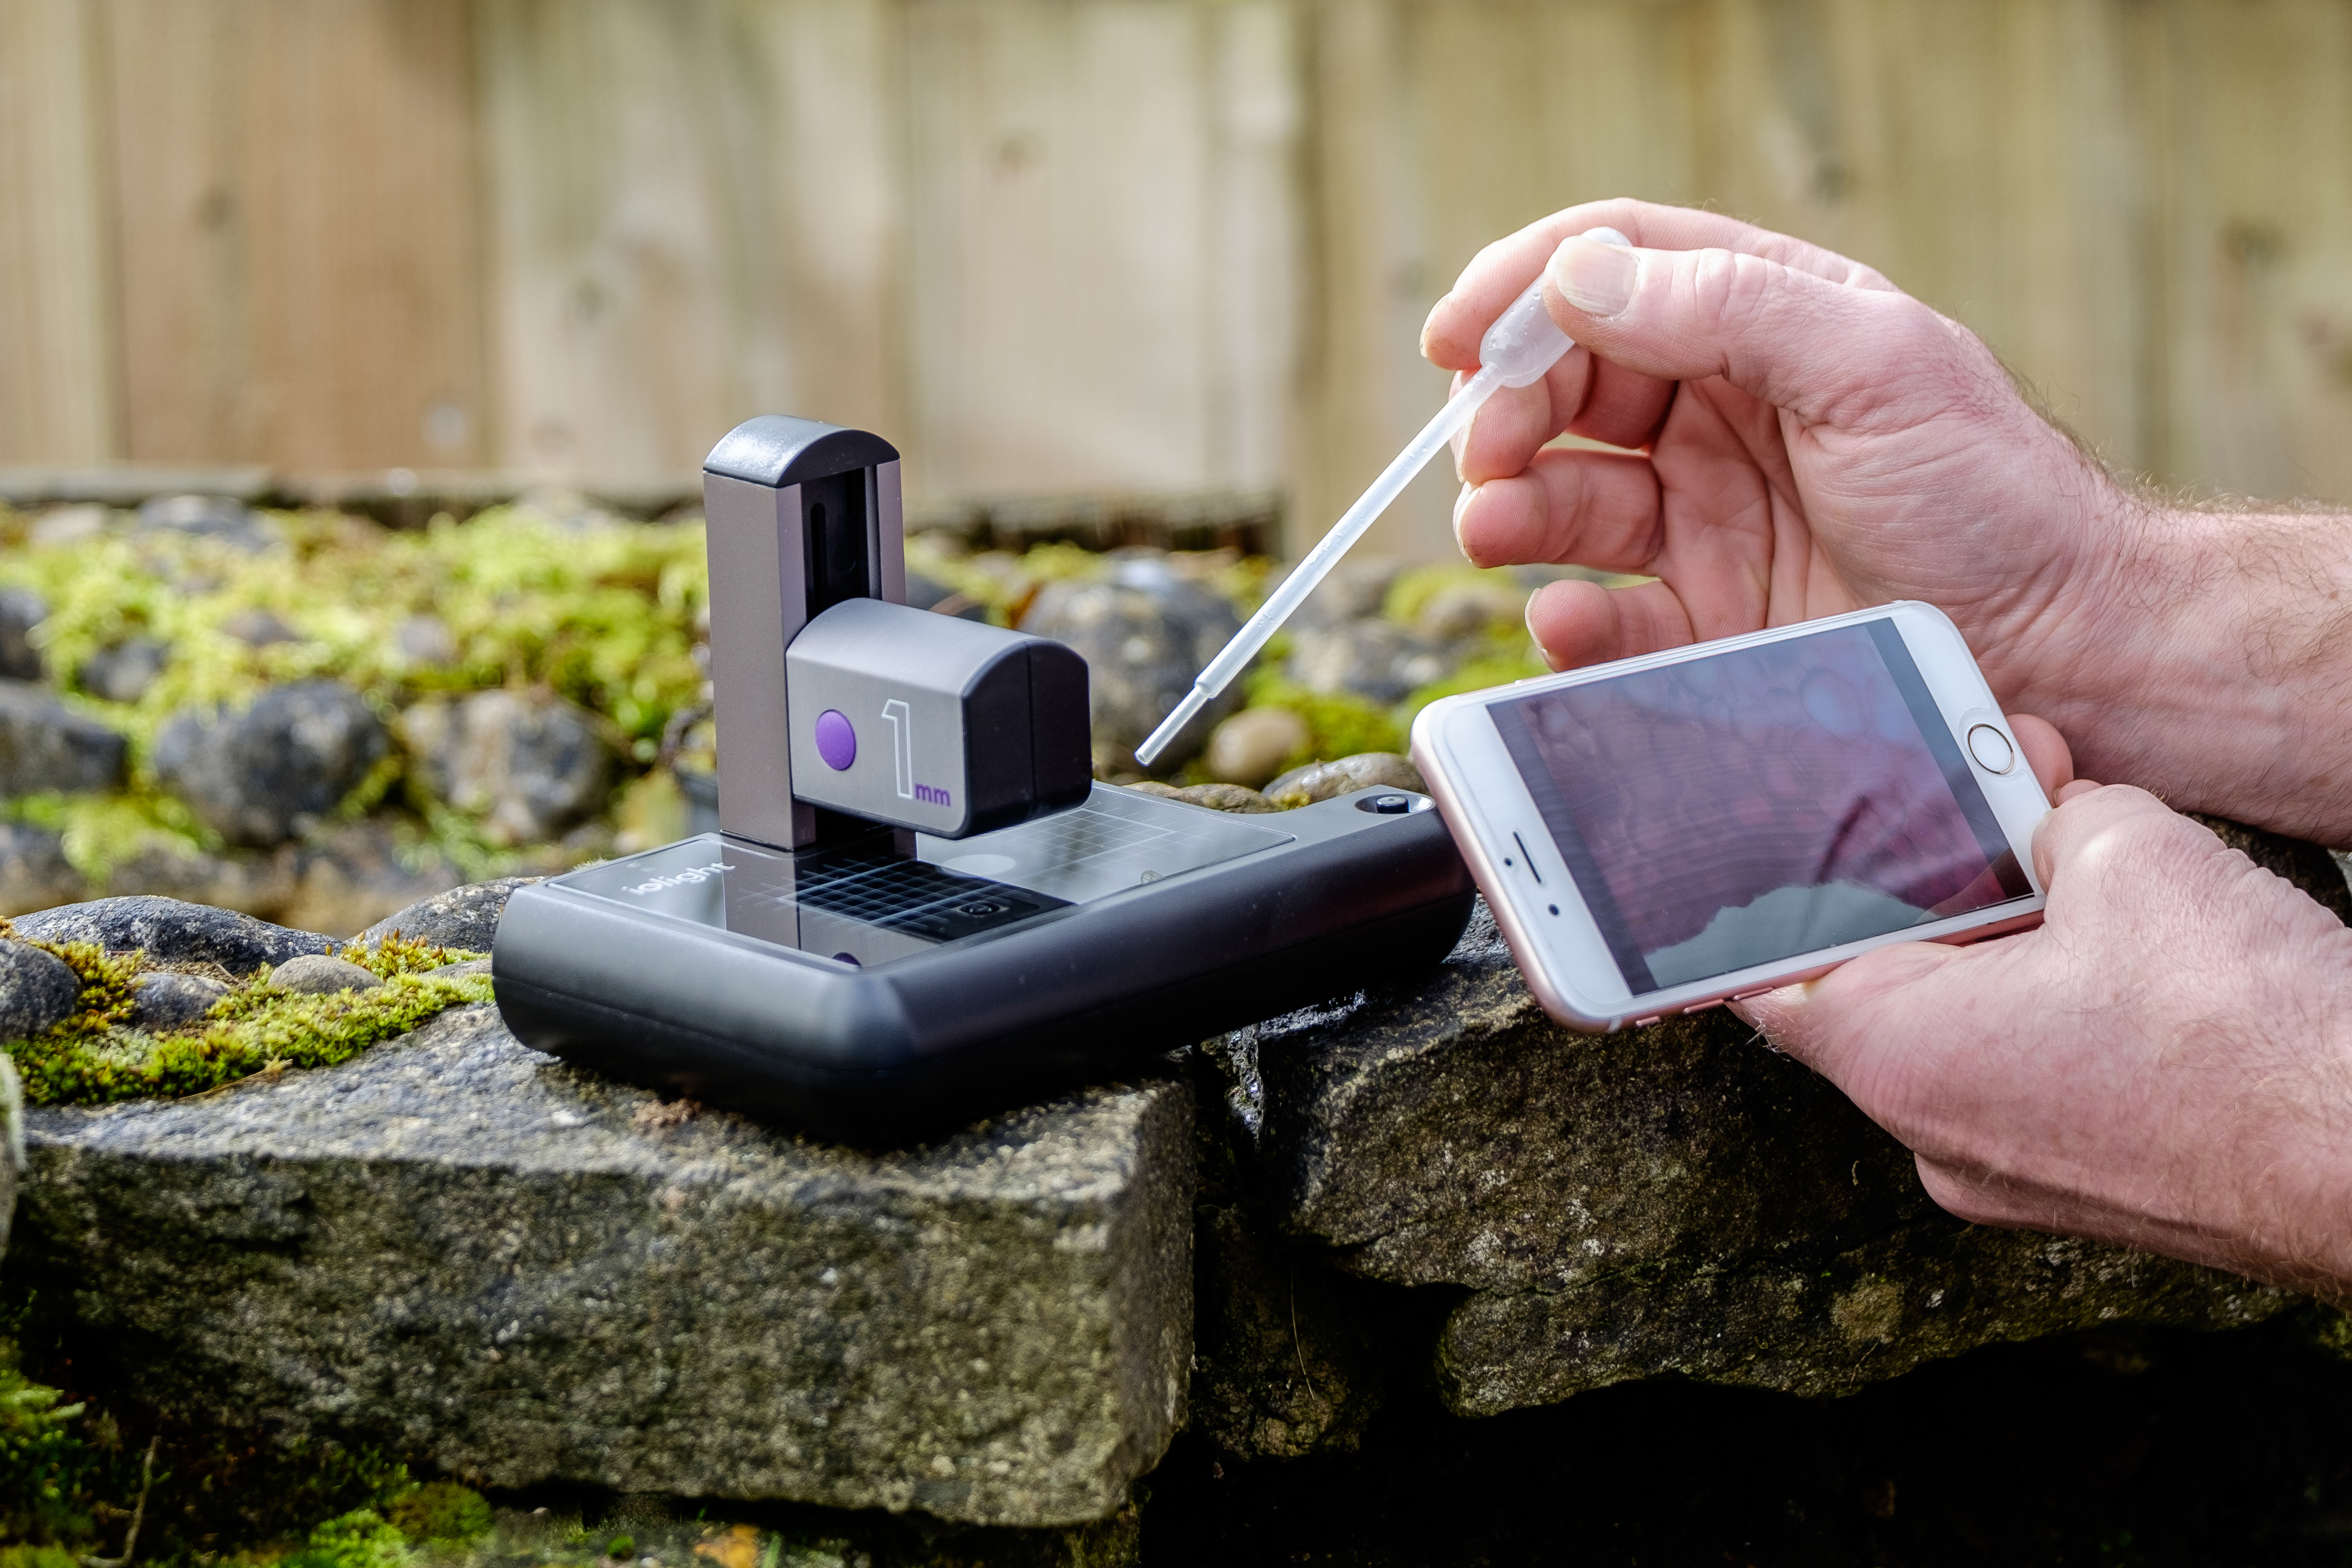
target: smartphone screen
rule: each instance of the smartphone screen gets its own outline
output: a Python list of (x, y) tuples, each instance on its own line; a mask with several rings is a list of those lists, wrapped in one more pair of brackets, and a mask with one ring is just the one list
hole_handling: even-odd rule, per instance
[(1488, 709), (1631, 991), (1638, 996), (2032, 896), (2032, 887), (1893, 621), (1874, 620), (1494, 704)]

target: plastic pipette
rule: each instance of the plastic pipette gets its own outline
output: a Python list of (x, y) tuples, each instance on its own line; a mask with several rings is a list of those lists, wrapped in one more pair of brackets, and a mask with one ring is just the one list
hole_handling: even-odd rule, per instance
[[(1540, 277), (1493, 324), (1481, 341), (1479, 371), (1400, 453), (1198, 676), (1190, 693), (1135, 752), (1138, 762), (1149, 768), (1175, 737), (1234, 678), (1404, 488), (1499, 387), (1527, 387), (1541, 378), (1573, 345), (1551, 320), (1543, 303)], [(1632, 242), (1613, 229), (1595, 228), (1582, 236), (1624, 246)]]

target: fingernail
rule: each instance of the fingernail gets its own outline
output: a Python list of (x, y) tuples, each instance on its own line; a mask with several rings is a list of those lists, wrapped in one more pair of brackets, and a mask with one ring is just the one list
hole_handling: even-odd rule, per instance
[(1463, 485), (1453, 509), (1453, 522), (1458, 537), (1462, 517), (1476, 492), (1477, 486), (1465, 481)]
[(1624, 311), (1633, 293), (1640, 263), (1639, 252), (1580, 235), (1562, 242), (1547, 267), (1551, 283), (1570, 303), (1589, 315), (1607, 319)]

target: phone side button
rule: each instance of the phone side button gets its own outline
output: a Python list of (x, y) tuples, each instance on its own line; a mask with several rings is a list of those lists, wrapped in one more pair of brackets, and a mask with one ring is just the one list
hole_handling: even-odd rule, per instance
[(1764, 986), (1734, 994), (1730, 999), (1735, 1001), (1743, 1000), (1764, 994), (1778, 988), (1770, 986)]
[(1723, 998), (1717, 998), (1712, 1000), (1705, 1001), (1688, 1006), (1680, 1010), (1685, 1016), (1698, 1013), (1721, 1005)]
[(1663, 1014), (1654, 1014), (1643, 1017), (1634, 1019), (1630, 1021), (1630, 1027), (1636, 1028), (1645, 1027), (1659, 1022)]

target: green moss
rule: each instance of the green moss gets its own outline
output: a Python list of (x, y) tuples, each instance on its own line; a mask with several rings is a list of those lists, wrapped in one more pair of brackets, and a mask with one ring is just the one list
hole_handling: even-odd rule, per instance
[(1350, 693), (1315, 693), (1284, 676), (1279, 656), (1269, 656), (1244, 678), (1248, 705), (1281, 707), (1295, 713), (1306, 721), (1312, 741), (1299, 760), (1331, 759), (1372, 751), (1400, 752), (1406, 734), (1392, 712)]
[[(0, 1536), (41, 1542), (77, 1538), (90, 1530), (83, 1489), (96, 1461), (72, 1427), (84, 1406), (61, 1404), (59, 1390), (29, 1381), (16, 1368), (13, 1348), (0, 1343), (6, 1359), (0, 1359)], [(49, 1568), (35, 1559), (14, 1564), (0, 1557), (0, 1568)]]
[(380, 1041), (409, 1031), (451, 1006), (492, 1000), (489, 977), (478, 973), (452, 977), (434, 972), (443, 966), (482, 955), (440, 949), (394, 936), (375, 948), (347, 947), (341, 956), (384, 977), (377, 988), (321, 996), (289, 993), (270, 984), (267, 971), (234, 988), (199, 1022), (181, 1030), (149, 1032), (130, 1028), (132, 980), (144, 965), (140, 955), (110, 955), (89, 944), (34, 942), (65, 960), (83, 980), (76, 1013), (41, 1036), (2, 1045), (16, 1064), (27, 1103), (95, 1104), (144, 1097), (184, 1097), (262, 1071), (334, 1065)]
[[(11, 815), (68, 830), (67, 857), (89, 876), (157, 839), (184, 851), (218, 847), (154, 779), (152, 750), (161, 726), (184, 705), (242, 707), (271, 684), (322, 676), (349, 683), (385, 716), (425, 695), (504, 686), (555, 692), (603, 716), (625, 759), (639, 767), (651, 763), (669, 715), (698, 701), (704, 676), (692, 656), (696, 624), (709, 597), (700, 524), (642, 525), (574, 531), (512, 507), (495, 507), (461, 525), (442, 517), (425, 530), (398, 533), (331, 513), (273, 513), (288, 546), (250, 555), (218, 540), (164, 532), (116, 534), (68, 546), (0, 550), (0, 585), (32, 588), (51, 606), (33, 637), (67, 689), (64, 701), (129, 738), (132, 776), (121, 794), (12, 806)], [(74, 675), (94, 653), (134, 636), (168, 643), (168, 664), (135, 704), (114, 704), (74, 686)], [(434, 615), (451, 632), (457, 655), (445, 665), (419, 667), (402, 656), (397, 632), (406, 621)], [(425, 813), (430, 833), (450, 838), (466, 870), (494, 870), (467, 820), (446, 810)], [(298, 640), (255, 647), (228, 633), (233, 618), (246, 611), (265, 610), (298, 632)], [(344, 816), (369, 810), (404, 784), (400, 762), (389, 759), (344, 800)]]
[(401, 1568), (410, 1560), (409, 1547), (401, 1531), (372, 1509), (358, 1509), (319, 1524), (311, 1532), (306, 1548), (288, 1560), (288, 1568)]
[(485, 1535), (494, 1522), (488, 1503), (479, 1493), (455, 1481), (440, 1480), (424, 1484), (396, 1499), (386, 1511), (388, 1519), (410, 1542), (465, 1542)]

